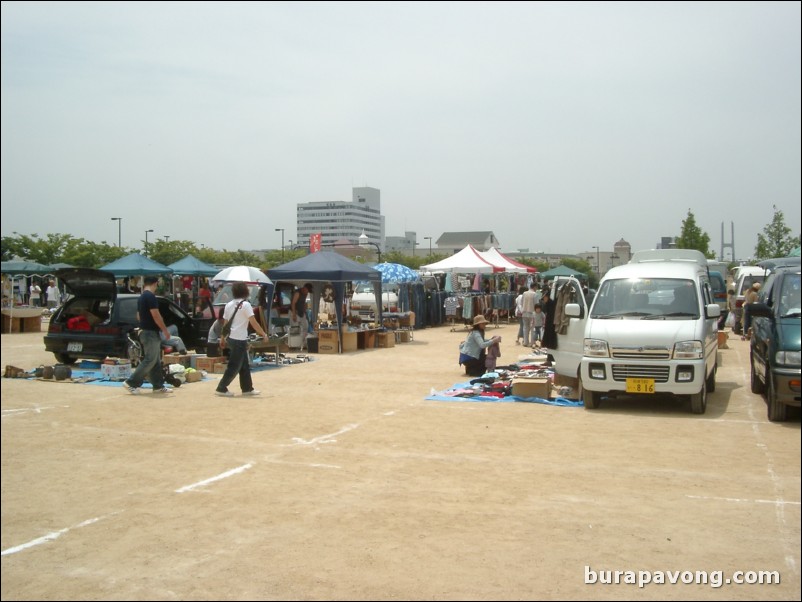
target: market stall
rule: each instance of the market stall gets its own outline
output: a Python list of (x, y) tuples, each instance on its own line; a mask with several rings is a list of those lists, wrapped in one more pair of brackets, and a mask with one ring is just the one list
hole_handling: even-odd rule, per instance
[[(322, 250), (268, 270), (268, 276), (275, 282), (290, 282), (300, 286), (309, 283), (313, 285), (312, 298), (312, 316), (318, 316), (321, 296), (325, 287), (329, 285), (334, 289), (334, 301), (336, 322), (330, 333), (319, 330), (320, 339), (318, 344), (322, 352), (336, 346), (337, 352), (340, 353), (349, 348), (350, 342), (342, 339), (349, 334), (343, 327), (343, 306), (345, 295), (345, 282), (364, 281), (373, 283), (379, 315), (381, 312), (381, 272), (347, 258), (333, 251)], [(332, 340), (335, 332), (337, 336), (337, 342)], [(354, 350), (358, 347), (354, 337)], [(326, 342), (326, 349), (324, 350), (324, 337)]]

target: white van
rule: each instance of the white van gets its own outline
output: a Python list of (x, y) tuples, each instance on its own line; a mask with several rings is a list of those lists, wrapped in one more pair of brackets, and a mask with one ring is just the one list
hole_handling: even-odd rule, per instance
[(566, 284), (570, 297), (556, 296), (557, 306), (565, 308), (558, 331), (558, 347), (551, 352), (557, 373), (579, 379), (586, 409), (596, 409), (604, 396), (665, 394), (688, 396), (693, 414), (705, 413), (708, 393), (714, 391), (717, 366), (717, 323), (721, 309), (714, 301), (708, 274), (707, 261), (700, 252), (687, 250), (654, 250), (637, 252), (628, 264), (612, 268), (604, 276), (590, 308), (586, 304), (579, 281), (573, 280)]

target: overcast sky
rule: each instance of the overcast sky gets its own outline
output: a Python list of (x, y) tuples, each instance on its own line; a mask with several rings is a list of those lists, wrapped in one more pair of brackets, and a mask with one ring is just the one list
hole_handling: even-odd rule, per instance
[(392, 3), (2, 2), (2, 235), (60, 233), (117, 244), (117, 217), (122, 217), (122, 245), (138, 248), (145, 236), (191, 240), (220, 250), (280, 248), (282, 227), (287, 241), (294, 239), (297, 202), (350, 200), (354, 185), (379, 188), (388, 237), (415, 231), (423, 249), (444, 232), (493, 230), (505, 251), (581, 252), (598, 245), (603, 252), (623, 237), (635, 249), (654, 248), (662, 236), (678, 235), (689, 208), (718, 253), (724, 221), (727, 241), (734, 221), (737, 258), (749, 258), (776, 204), (796, 236), (800, 230), (800, 51), (800, 2), (715, 3)]

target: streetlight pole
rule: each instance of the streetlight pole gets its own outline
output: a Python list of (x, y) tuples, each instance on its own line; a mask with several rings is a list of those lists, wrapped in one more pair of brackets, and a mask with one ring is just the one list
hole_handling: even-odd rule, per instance
[(285, 229), (283, 228), (275, 228), (275, 231), (279, 231), (281, 232), (282, 240), (281, 248), (282, 252), (282, 263), (284, 260), (284, 248), (285, 250), (284, 241), (284, 235)]
[(600, 257), (599, 246), (593, 246), (592, 248), (596, 249), (597, 260), (596, 267), (597, 275), (600, 275)]
[(121, 247), (121, 226), (122, 218), (120, 217), (113, 217), (112, 216), (111, 221), (118, 221), (118, 247), (122, 248)]
[(149, 229), (145, 231), (145, 247), (144, 252), (145, 250), (145, 255), (147, 255), (148, 245), (148, 234), (154, 232), (154, 230), (153, 229)]
[(427, 236), (423, 239), (429, 241), (429, 257), (431, 257), (432, 253), (432, 238), (431, 236)]

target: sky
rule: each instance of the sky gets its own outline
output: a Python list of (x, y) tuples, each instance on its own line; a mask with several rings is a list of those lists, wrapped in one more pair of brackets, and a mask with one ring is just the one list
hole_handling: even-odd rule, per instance
[(388, 237), (415, 231), (423, 249), (428, 237), (456, 231), (494, 231), (503, 252), (577, 253), (598, 247), (607, 252), (623, 237), (635, 250), (655, 248), (662, 237), (679, 235), (690, 210), (715, 251), (734, 237), (736, 259), (748, 259), (777, 206), (795, 236), (800, 234), (801, 19), (799, 2), (587, 3), (239, 2), (3, 2), (1, 19), (2, 167), (2, 236), (60, 233), (100, 242), (140, 248), (145, 237), (188, 240), (217, 249), (271, 249), (296, 237), (296, 205), (314, 201), (350, 201), (352, 187), (378, 187)]

